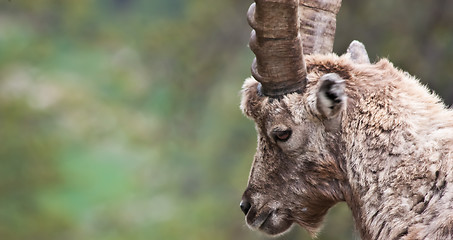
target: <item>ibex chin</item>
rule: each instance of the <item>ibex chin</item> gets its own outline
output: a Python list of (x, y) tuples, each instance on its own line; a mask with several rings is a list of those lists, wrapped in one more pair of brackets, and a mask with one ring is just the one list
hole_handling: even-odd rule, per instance
[(358, 231), (362, 239), (453, 239), (453, 110), (447, 108), (440, 99), (408, 74), (394, 67), (389, 61), (384, 59), (372, 65), (362, 44), (353, 41), (345, 55), (338, 56), (331, 53), (335, 28), (335, 17), (342, 0), (256, 0), (248, 12), (249, 23), (253, 28), (250, 46), (256, 57), (252, 65), (253, 78), (247, 79), (243, 85), (241, 107), (244, 114), (255, 121), (258, 137), (258, 145), (249, 178), (240, 206), (245, 215), (248, 226), (272, 235), (283, 233), (293, 224), (299, 224), (313, 234), (318, 231), (328, 210), (338, 202), (345, 201), (351, 210)]

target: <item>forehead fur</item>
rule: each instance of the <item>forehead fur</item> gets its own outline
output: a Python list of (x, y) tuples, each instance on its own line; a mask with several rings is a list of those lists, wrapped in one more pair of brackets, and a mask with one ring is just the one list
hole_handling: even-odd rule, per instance
[(350, 60), (345, 57), (339, 57), (334, 54), (326, 55), (312, 55), (306, 56), (307, 74), (307, 84), (303, 93), (293, 93), (284, 95), (281, 99), (275, 99), (260, 95), (258, 91), (258, 87), (259, 83), (253, 78), (246, 79), (242, 88), (242, 96), (240, 108), (246, 116), (256, 121), (261, 121), (270, 116), (286, 111), (291, 114), (292, 120), (296, 123), (301, 122), (303, 117), (313, 117), (319, 115), (316, 108), (316, 92), (319, 88), (318, 81), (321, 76), (327, 73), (336, 73), (346, 80), (350, 78)]
[(258, 89), (259, 84), (256, 80), (252, 78), (248, 78), (245, 82), (242, 89), (242, 93), (241, 108), (242, 112), (248, 117), (258, 122), (263, 122), (283, 113), (289, 113), (290, 118), (296, 116), (292, 110), (293, 109), (299, 109), (294, 106), (301, 106), (297, 103), (302, 103), (301, 99), (302, 95), (295, 93), (291, 94), (287, 94), (280, 99), (272, 98), (259, 94)]

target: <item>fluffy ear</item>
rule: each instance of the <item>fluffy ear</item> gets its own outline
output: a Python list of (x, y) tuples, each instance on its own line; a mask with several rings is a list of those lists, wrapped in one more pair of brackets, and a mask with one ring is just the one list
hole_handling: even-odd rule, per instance
[(242, 93), (240, 108), (245, 116), (246, 116), (251, 119), (256, 119), (260, 114), (261, 103), (257, 88), (258, 88), (258, 82), (252, 78), (247, 78), (243, 84), (241, 93)]
[(369, 64), (370, 62), (366, 49), (363, 43), (360, 42), (356, 40), (355, 40), (351, 42), (347, 50), (346, 56), (348, 56), (354, 63), (363, 64)]
[(346, 102), (345, 86), (345, 82), (338, 74), (332, 73), (323, 75), (320, 79), (320, 87), (317, 93), (317, 103), (316, 103), (318, 111), (325, 117), (329, 119), (335, 117), (345, 108)]

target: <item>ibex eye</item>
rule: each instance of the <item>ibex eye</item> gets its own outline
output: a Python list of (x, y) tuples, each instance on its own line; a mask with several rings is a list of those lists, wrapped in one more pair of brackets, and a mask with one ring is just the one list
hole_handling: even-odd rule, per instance
[(290, 130), (286, 130), (282, 131), (275, 131), (273, 132), (274, 138), (277, 141), (285, 142), (286, 141), (291, 137), (292, 131)]

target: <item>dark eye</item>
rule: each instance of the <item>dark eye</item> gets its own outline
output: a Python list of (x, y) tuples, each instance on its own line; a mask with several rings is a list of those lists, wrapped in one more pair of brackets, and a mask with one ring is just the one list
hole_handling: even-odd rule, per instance
[(282, 131), (278, 130), (273, 132), (274, 138), (277, 141), (285, 142), (286, 141), (291, 137), (292, 131), (290, 130), (286, 130)]

